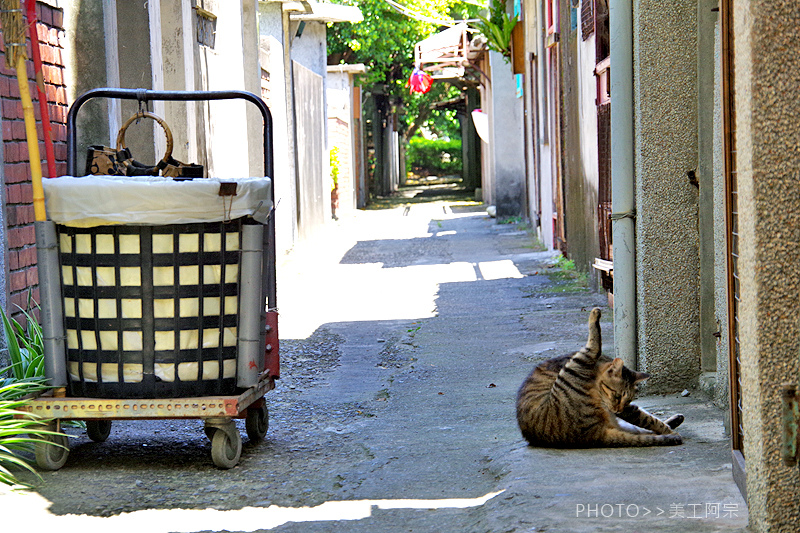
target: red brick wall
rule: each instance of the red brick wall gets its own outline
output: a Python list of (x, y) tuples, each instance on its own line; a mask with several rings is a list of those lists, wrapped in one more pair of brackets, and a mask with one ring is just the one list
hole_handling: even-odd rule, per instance
[[(22, 107), (16, 77), (16, 71), (5, 66), (5, 46), (0, 37), (0, 111), (2, 115), (2, 128), (4, 155), (3, 165), (5, 194), (5, 213), (8, 269), (7, 288), (9, 295), (8, 308), (14, 315), (18, 305), (26, 310), (29, 292), (35, 301), (39, 302), (32, 196), (31, 176)], [(64, 82), (64, 65), (62, 56), (63, 12), (40, 2), (37, 6), (38, 23), (37, 28), (44, 79), (56, 159), (57, 175), (66, 173), (66, 118), (68, 110)], [(35, 83), (33, 62), (29, 59), (27, 64), (30, 90), (33, 100), (39, 138), (43, 173), (47, 176), (46, 152), (44, 147), (40, 113)], [(30, 57), (30, 41), (28, 41), (28, 57)]]

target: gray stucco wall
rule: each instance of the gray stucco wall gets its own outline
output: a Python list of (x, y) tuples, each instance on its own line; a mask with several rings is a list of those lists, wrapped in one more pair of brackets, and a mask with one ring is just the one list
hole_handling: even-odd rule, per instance
[[(698, 161), (696, 175), (698, 186), (700, 286), (700, 322), (699, 327), (701, 355), (701, 368), (706, 376), (711, 376), (717, 371), (717, 353), (715, 333), (718, 329), (715, 313), (715, 289), (714, 264), (715, 257), (714, 224), (714, 190), (713, 186), (714, 172), (714, 119), (719, 116), (715, 107), (715, 96), (719, 91), (719, 85), (715, 85), (715, 74), (719, 63), (715, 48), (717, 13), (711, 9), (716, 6), (716, 0), (698, 0), (697, 5), (697, 41), (698, 53), (697, 57), (698, 89), (697, 113), (698, 119)], [(713, 380), (708, 380), (710, 386)]]
[(490, 117), (490, 133), (493, 143), (492, 149), (494, 153), (492, 161), (494, 178), (494, 201), (498, 218), (526, 216), (525, 162), (524, 157), (523, 104), (522, 99), (516, 97), (516, 82), (510, 66), (498, 52), (490, 52), (492, 86), (491, 91), (492, 102)]
[(781, 432), (781, 383), (797, 383), (800, 374), (798, 300), (800, 293), (800, 138), (798, 134), (800, 71), (800, 42), (795, 35), (800, 23), (800, 7), (795, 0), (733, 0), (737, 163), (739, 191), (740, 266), (741, 289), (740, 323), (744, 436), (744, 451), (750, 525), (755, 532), (796, 532), (800, 518), (800, 469), (783, 466), (780, 456)]
[[(582, 40), (579, 26), (572, 27), (568, 22), (574, 9), (568, 2), (561, 2), (562, 22), (560, 37), (561, 47), (562, 101), (563, 108), (561, 116), (563, 154), (562, 158), (565, 194), (565, 215), (566, 237), (568, 255), (582, 272), (590, 272), (592, 283), (597, 281), (597, 272), (591, 266), (595, 258), (600, 256), (598, 233), (598, 146), (595, 65), (595, 43), (593, 38), (587, 43)], [(586, 83), (587, 77), (592, 83)]]
[(687, 171), (697, 167), (697, 3), (692, 0), (665, 2), (658, 0), (639, 0), (634, 3), (634, 88), (636, 204), (638, 343), (639, 365), (652, 376), (648, 383), (648, 390), (654, 392), (681, 390), (696, 383), (700, 368), (699, 340), (698, 190), (687, 178)]
[(297, 237), (297, 213), (295, 167), (295, 148), (293, 130), (293, 120), (291, 100), (286, 96), (290, 95), (287, 73), (289, 67), (284, 63), (288, 55), (283, 42), (283, 17), (281, 4), (277, 2), (259, 2), (259, 64), (262, 74), (268, 78), (261, 83), (267, 93), (267, 102), (273, 118), (274, 134), (275, 174), (274, 178), (275, 196), (280, 208), (275, 209), (276, 223), (276, 245), (279, 251), (284, 252), (291, 248)]
[[(64, 52), (67, 98), (70, 103), (83, 93), (93, 88), (109, 86), (107, 78), (105, 40), (104, 10), (102, 2), (83, 2), (79, 3), (67, 3), (63, 6), (65, 35)], [(95, 99), (83, 106), (77, 121), (78, 143), (77, 154), (85, 154), (85, 147), (91, 144), (111, 144), (113, 141), (109, 132), (108, 119), (108, 106), (106, 101)], [(82, 173), (84, 165), (83, 157), (78, 157), (78, 172)]]
[(327, 31), (325, 23), (310, 21), (306, 21), (301, 37), (297, 37), (296, 33), (299, 26), (299, 22), (294, 21), (290, 24), (292, 39), (292, 60), (296, 61), (316, 74), (325, 77), (327, 73), (326, 31)]
[[(715, 321), (720, 335), (716, 341), (716, 377), (713, 398), (718, 405), (728, 406), (729, 386), (729, 342), (728, 319), (727, 278), (727, 260), (726, 237), (727, 231), (725, 215), (725, 180), (723, 164), (722, 128), (721, 73), (719, 68), (715, 68), (715, 87), (721, 89), (714, 92), (713, 153), (712, 167), (713, 171), (713, 199), (714, 265), (714, 295)], [(715, 29), (715, 65), (721, 65), (721, 53), (720, 28), (718, 23)]]

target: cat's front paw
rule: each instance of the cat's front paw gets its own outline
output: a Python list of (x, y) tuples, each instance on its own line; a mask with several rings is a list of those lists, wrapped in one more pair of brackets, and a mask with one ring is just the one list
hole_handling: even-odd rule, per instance
[(672, 434), (661, 435), (660, 437), (664, 445), (682, 445), (682, 438), (680, 434), (676, 433), (670, 433)]
[(684, 419), (684, 415), (680, 414), (676, 414), (664, 421), (667, 426), (671, 429), (675, 429), (683, 423)]

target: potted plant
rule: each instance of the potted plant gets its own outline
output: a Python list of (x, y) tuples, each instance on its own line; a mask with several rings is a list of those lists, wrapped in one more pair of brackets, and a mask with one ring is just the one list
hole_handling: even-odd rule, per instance
[(339, 148), (335, 146), (330, 150), (330, 172), (332, 181), (331, 196), (331, 211), (333, 220), (338, 220), (336, 213), (339, 206), (339, 191), (338, 184), (340, 160), (339, 159)]

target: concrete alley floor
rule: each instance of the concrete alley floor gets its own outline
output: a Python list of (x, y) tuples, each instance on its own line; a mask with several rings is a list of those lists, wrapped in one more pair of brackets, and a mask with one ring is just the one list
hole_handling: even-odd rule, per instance
[[(239, 466), (227, 472), (214, 469), (199, 421), (118, 422), (106, 444), (93, 443), (76, 428), (67, 465), (58, 472), (44, 474), (35, 494), (0, 492), (0, 508), (30, 519), (34, 530), (57, 528), (66, 531), (145, 531), (422, 532), (746, 531), (747, 508), (732, 480), (729, 445), (723, 429), (723, 413), (698, 393), (643, 397), (637, 403), (663, 418), (679, 411), (685, 415), (682, 446), (634, 449), (555, 450), (527, 447), (516, 426), (514, 403), (517, 387), (538, 361), (579, 349), (585, 342), (588, 311), (594, 306), (608, 307), (605, 296), (555, 278), (551, 254), (536, 251), (529, 233), (512, 225), (499, 225), (479, 207), (437, 202), (377, 211), (360, 211), (328, 225), (320, 234), (282, 258), (277, 271), (283, 377), (267, 396), (271, 427), (264, 443), (246, 443)], [(613, 353), (612, 313), (606, 308), (603, 319), (604, 353)]]

